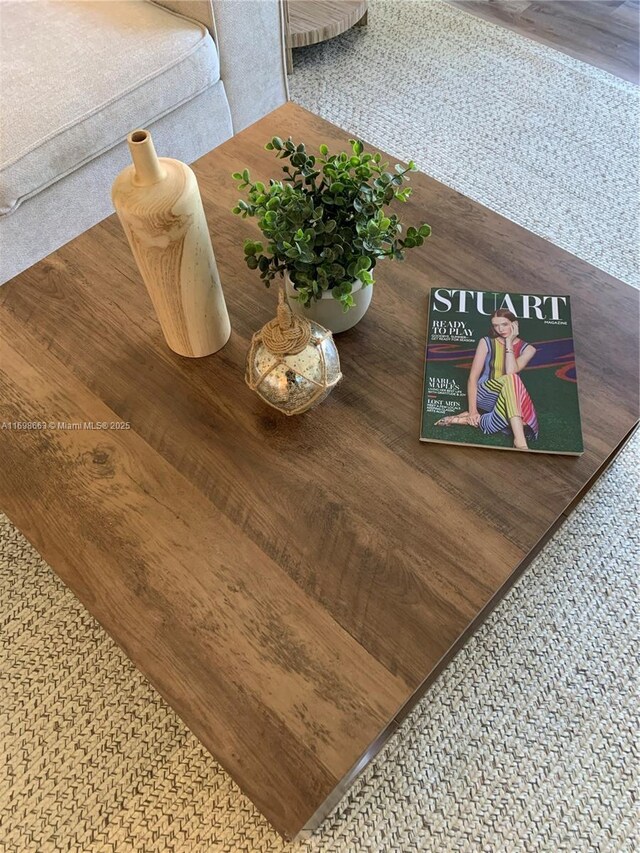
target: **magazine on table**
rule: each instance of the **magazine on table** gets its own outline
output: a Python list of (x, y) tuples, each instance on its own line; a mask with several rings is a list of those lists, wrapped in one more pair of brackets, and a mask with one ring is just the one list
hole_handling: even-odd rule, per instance
[(422, 441), (538, 452), (579, 455), (583, 449), (570, 303), (570, 297), (455, 289), (436, 287), (430, 291), (421, 434)]

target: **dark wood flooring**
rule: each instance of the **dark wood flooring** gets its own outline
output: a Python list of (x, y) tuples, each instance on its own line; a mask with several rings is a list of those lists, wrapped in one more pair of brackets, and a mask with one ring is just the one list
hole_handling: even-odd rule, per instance
[(491, 22), (500, 23), (513, 30), (626, 80), (639, 83), (639, 69), (640, 0), (546, 0), (540, 3), (527, 0), (448, 0), (451, 4)]

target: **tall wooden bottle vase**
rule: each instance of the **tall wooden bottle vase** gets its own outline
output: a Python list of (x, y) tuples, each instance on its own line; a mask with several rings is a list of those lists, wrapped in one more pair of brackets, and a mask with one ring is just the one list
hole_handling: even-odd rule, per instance
[(149, 131), (137, 129), (127, 137), (133, 163), (118, 175), (112, 187), (112, 200), (154, 307), (168, 346), (181, 356), (196, 357), (208, 355), (222, 348), (229, 339), (231, 328), (196, 178), (189, 166), (172, 158), (158, 158)]

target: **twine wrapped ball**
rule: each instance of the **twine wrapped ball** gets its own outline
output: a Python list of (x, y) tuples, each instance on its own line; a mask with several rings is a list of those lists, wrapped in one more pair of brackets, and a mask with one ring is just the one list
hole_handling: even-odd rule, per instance
[(292, 314), (284, 299), (284, 294), (280, 290), (277, 316), (258, 331), (252, 338), (246, 365), (246, 382), (266, 403), (287, 415), (293, 415), (303, 413), (324, 400), (342, 377), (337, 349), (330, 331), (312, 321)]

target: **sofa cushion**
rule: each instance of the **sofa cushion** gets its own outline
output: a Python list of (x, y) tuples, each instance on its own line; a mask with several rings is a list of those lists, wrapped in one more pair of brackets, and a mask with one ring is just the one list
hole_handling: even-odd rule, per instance
[(220, 79), (217, 48), (205, 27), (145, 0), (102, 2), (55, 0), (51, 2), (4, 2), (2, 8), (1, 78), (3, 119), (0, 134), (0, 214), (10, 214), (20, 203), (121, 142), (131, 130), (150, 123), (188, 101)]

